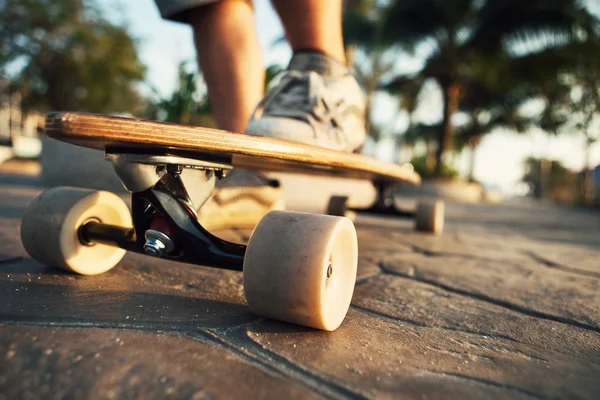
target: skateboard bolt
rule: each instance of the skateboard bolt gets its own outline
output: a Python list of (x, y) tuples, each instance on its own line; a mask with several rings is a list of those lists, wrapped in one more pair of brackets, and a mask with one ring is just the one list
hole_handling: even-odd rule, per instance
[(154, 208), (152, 204), (148, 202), (148, 204), (147, 202), (143, 208), (143, 213), (146, 214), (153, 214), (154, 212)]
[(327, 274), (327, 279), (329, 279), (331, 277), (332, 273), (332, 263), (330, 262), (328, 263)]
[(165, 254), (173, 250), (174, 246), (173, 242), (170, 237), (163, 233), (155, 230), (150, 229), (145, 232), (145, 238), (144, 251), (149, 255), (157, 257), (161, 257)]

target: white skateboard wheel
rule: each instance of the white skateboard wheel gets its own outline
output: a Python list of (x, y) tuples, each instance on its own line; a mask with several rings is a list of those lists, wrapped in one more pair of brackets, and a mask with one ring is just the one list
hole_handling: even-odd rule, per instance
[(445, 217), (445, 203), (441, 200), (437, 200), (435, 201), (427, 201), (419, 202), (416, 207), (415, 226), (416, 230), (434, 233), (435, 234), (441, 234), (443, 230)]
[(246, 299), (251, 310), (262, 316), (328, 331), (337, 329), (347, 314), (353, 294), (357, 271), (358, 253), (357, 237), (354, 225), (349, 219), (342, 217), (286, 211), (270, 211), (257, 225), (249, 241), (243, 265), (244, 288)]
[(108, 192), (66, 187), (58, 187), (46, 191), (36, 198), (25, 211), (21, 227), (21, 240), (30, 257), (46, 265), (58, 267), (84, 275), (95, 275), (103, 273), (116, 266), (126, 253), (123, 249), (102, 244), (83, 244), (79, 238), (78, 230), (83, 223), (93, 221), (126, 227), (132, 226), (131, 214), (125, 202), (115, 194)]

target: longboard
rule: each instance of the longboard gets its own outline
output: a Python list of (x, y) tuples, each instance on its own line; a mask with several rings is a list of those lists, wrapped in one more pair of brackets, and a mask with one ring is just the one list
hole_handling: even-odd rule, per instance
[(314, 174), (361, 179), (367, 179), (379, 182), (403, 182), (417, 184), (421, 182), (420, 176), (415, 172), (395, 164), (382, 162), (370, 157), (342, 152), (283, 140), (253, 136), (208, 128), (150, 121), (138, 119), (69, 112), (65, 113), (52, 113), (47, 116), (45, 129), (48, 136), (61, 141), (81, 146), (112, 152), (147, 152), (166, 153), (180, 151), (198, 159), (206, 156), (226, 159), (235, 168), (280, 172)]
[[(246, 245), (226, 241), (210, 233), (203, 225), (196, 206), (204, 207), (218, 180), (233, 168), (278, 172), (311, 174), (373, 180), (381, 186), (402, 182), (418, 184), (421, 178), (412, 171), (367, 157), (286, 141), (204, 128), (82, 113), (51, 113), (46, 118), (46, 132), (51, 138), (77, 145), (103, 150), (123, 184), (131, 193), (130, 208), (121, 198), (110, 192), (67, 187), (49, 189), (33, 200), (26, 210), (21, 223), (21, 238), (26, 251), (39, 262), (84, 275), (99, 275), (116, 266), (128, 250), (167, 260), (243, 272), (244, 293), (250, 309), (258, 315), (324, 330), (335, 330), (342, 322), (349, 308), (356, 279), (358, 260), (358, 239), (353, 222), (342, 213), (329, 215), (281, 210), (269, 211), (256, 225)], [(443, 222), (443, 210), (436, 205), (427, 205), (416, 217), (416, 229), (437, 232)], [(345, 209), (345, 200), (340, 197), (334, 203)]]

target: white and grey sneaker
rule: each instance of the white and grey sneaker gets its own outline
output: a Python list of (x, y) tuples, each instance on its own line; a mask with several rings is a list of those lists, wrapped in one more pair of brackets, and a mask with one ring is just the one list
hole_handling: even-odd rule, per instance
[[(292, 58), (288, 70), (279, 76), (270, 90), (257, 107), (246, 131), (248, 134), (279, 138), (343, 151), (352, 152), (361, 147), (366, 137), (365, 126), (365, 98), (359, 85), (345, 66), (323, 55), (316, 53), (297, 54)], [(218, 184), (212, 196), (202, 208), (199, 217), (203, 225), (211, 230), (252, 227), (268, 212), (275, 209), (286, 209), (282, 191), (268, 179), (257, 172), (240, 170), (233, 170), (227, 178)]]
[(299, 53), (292, 58), (287, 71), (282, 74), (257, 107), (245, 132), (252, 135), (271, 137), (304, 143), (337, 150), (352, 152), (361, 147), (366, 138), (365, 125), (366, 100), (362, 90), (354, 77), (344, 65), (320, 53)]

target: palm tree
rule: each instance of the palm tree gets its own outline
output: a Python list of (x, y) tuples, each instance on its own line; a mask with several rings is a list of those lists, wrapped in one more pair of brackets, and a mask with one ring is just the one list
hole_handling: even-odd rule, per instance
[(344, 4), (343, 25), (344, 38), (346, 51), (346, 57), (347, 65), (351, 67), (355, 65), (355, 57), (356, 51), (360, 48), (372, 48), (376, 39), (376, 32), (379, 21), (383, 14), (378, 8), (376, 0), (346, 0)]
[(519, 133), (524, 133), (534, 124), (530, 119), (521, 115), (515, 111), (502, 111), (491, 109), (480, 108), (473, 111), (473, 116), (467, 124), (456, 128), (454, 144), (455, 149), (460, 150), (466, 147), (470, 152), (468, 179), (470, 181), (474, 181), (474, 169), (477, 150), (482, 141), (483, 137), (498, 129), (504, 129), (513, 131)]
[(425, 162), (425, 168), (429, 171), (433, 171), (435, 164), (435, 145), (437, 134), (442, 125), (433, 125), (429, 124), (415, 123), (413, 115), (418, 106), (421, 93), (426, 82), (425, 78), (421, 75), (409, 76), (396, 77), (392, 82), (380, 85), (380, 88), (393, 95), (398, 99), (400, 110), (404, 110), (408, 115), (409, 126), (403, 134), (396, 134), (396, 145), (402, 145), (412, 147), (419, 142), (424, 142), (426, 147)]
[(532, 127), (536, 125), (536, 118), (524, 114), (520, 111), (522, 107), (531, 97), (532, 93), (527, 86), (528, 82), (521, 81), (504, 90), (494, 90), (491, 85), (483, 86), (479, 85), (475, 82), (467, 82), (465, 91), (461, 99), (459, 111), (468, 117), (468, 121), (463, 125), (456, 127), (454, 142), (454, 148), (459, 151), (466, 147), (470, 149), (470, 161), (468, 177), (470, 181), (474, 181), (474, 170), (476, 151), (484, 137), (497, 129), (504, 129), (521, 134), (526, 132)]
[[(454, 129), (451, 121), (454, 114), (459, 111), (461, 99), (465, 97), (469, 82), (476, 82), (480, 85), (496, 87), (506, 81), (506, 77), (500, 74), (506, 64), (515, 59), (523, 57), (547, 47), (560, 48), (582, 40), (594, 34), (593, 29), (596, 19), (576, 0), (458, 0), (450, 1), (428, 0), (393, 0), (385, 21), (383, 39), (410, 51), (429, 47), (430, 51), (420, 72), (414, 77), (423, 82), (428, 79), (434, 79), (441, 89), (443, 96), (443, 121), (437, 138), (436, 169), (440, 170), (448, 150), (452, 148)], [(404, 74), (399, 79), (407, 79)]]
[(600, 71), (596, 68), (582, 69), (577, 73), (568, 75), (562, 82), (558, 83), (554, 91), (547, 93), (545, 97), (547, 105), (540, 116), (539, 125), (547, 131), (555, 134), (566, 133), (577, 133), (583, 135), (584, 141), (584, 160), (582, 198), (587, 203), (594, 199), (594, 185), (591, 164), (591, 148), (600, 138), (598, 132), (592, 132), (592, 123), (600, 111)]
[[(596, 32), (584, 42), (546, 50), (511, 62), (510, 69), (505, 69), (505, 73), (509, 72), (512, 79), (526, 80), (528, 84), (523, 85), (531, 96), (543, 100), (545, 107), (534, 124), (549, 135), (556, 135), (564, 133), (578, 133), (584, 136), (584, 181), (582, 197), (586, 201), (592, 201), (594, 185), (590, 162), (590, 147), (599, 139), (598, 132), (592, 132), (592, 122), (600, 111), (600, 27), (598, 23), (589, 30)], [(532, 69), (531, 65), (551, 66), (552, 68)]]
[[(468, 178), (473, 181), (474, 171), (475, 153), (483, 137), (498, 128), (503, 128), (522, 133), (535, 124), (535, 120), (519, 113), (519, 108), (535, 94), (527, 85), (527, 81), (514, 79), (510, 87), (496, 87), (488, 83), (476, 81), (465, 81), (460, 106), (457, 111), (468, 117), (467, 122), (455, 128), (455, 135), (453, 143), (453, 151), (461, 152), (465, 147), (470, 148), (471, 158)], [(426, 124), (414, 123), (411, 116), (409, 126), (406, 132), (402, 137), (403, 144), (411, 146), (418, 142), (424, 142), (426, 146), (426, 167), (433, 172), (436, 162), (437, 139), (442, 128), (442, 123), (432, 124)], [(419, 96), (426, 82), (426, 78), (422, 73), (411, 77), (398, 77), (382, 88), (399, 97), (401, 107), (411, 115), (419, 104)]]
[[(383, 41), (383, 22), (387, 15), (387, 7), (379, 6), (377, 0), (347, 0), (344, 7), (343, 26), (347, 63), (355, 72), (363, 86), (366, 94), (366, 113), (365, 128), (372, 138), (377, 139), (381, 129), (377, 127), (373, 127), (371, 121), (371, 111), (373, 107), (375, 94), (380, 87), (383, 78), (391, 72), (396, 57), (388, 53), (391, 44)], [(362, 56), (359, 61), (357, 55)]]
[(583, 191), (582, 195), (584, 202), (591, 202), (595, 197), (594, 191), (595, 187), (594, 177), (591, 164), (591, 148), (600, 138), (599, 132), (592, 132), (591, 128), (593, 119), (597, 116), (600, 109), (600, 72), (597, 68), (584, 71), (582, 75), (576, 76), (576, 81), (580, 91), (579, 95), (572, 96), (569, 107), (579, 118), (574, 127), (576, 132), (581, 133), (584, 137), (584, 170)]

